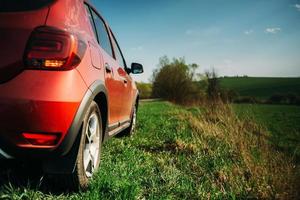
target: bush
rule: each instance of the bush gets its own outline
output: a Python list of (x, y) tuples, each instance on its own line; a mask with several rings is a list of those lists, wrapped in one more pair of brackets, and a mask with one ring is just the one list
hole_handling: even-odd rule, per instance
[(210, 101), (217, 101), (221, 99), (222, 101), (222, 91), (220, 86), (220, 82), (214, 69), (211, 72), (209, 71), (206, 72), (205, 75), (207, 79), (208, 84), (207, 85), (207, 96)]
[(175, 57), (171, 63), (167, 57), (160, 58), (159, 68), (154, 71), (153, 76), (153, 88), (152, 95), (157, 98), (161, 98), (180, 104), (187, 104), (194, 103), (202, 99), (202, 93), (197, 85), (194, 81), (195, 71), (199, 66), (195, 64), (189, 65), (186, 64), (184, 59), (180, 58), (181, 59), (175, 59)]
[(291, 93), (285, 94), (282, 94), (278, 93), (273, 95), (267, 100), (267, 103), (274, 104), (285, 104), (296, 105), (300, 105), (300, 97), (295, 94)]
[(137, 83), (137, 87), (139, 91), (139, 95), (140, 99), (148, 99), (152, 97), (152, 84), (150, 83), (146, 83), (140, 82), (142, 83)]
[(288, 95), (287, 93), (287, 97), (289, 104), (296, 104), (297, 102), (297, 98), (299, 98), (296, 94), (292, 93), (289, 93)]
[(227, 90), (223, 89), (222, 91), (221, 89), (221, 98), (222, 102), (227, 103), (231, 103), (238, 99), (239, 98), (239, 94), (234, 90)]
[(295, 101), (295, 105), (300, 105), (300, 97), (297, 97)]
[(246, 103), (253, 104), (260, 103), (262, 102), (257, 99), (257, 98), (250, 96), (243, 96), (245, 97), (240, 97), (235, 100), (234, 99), (234, 103)]
[(273, 95), (269, 98), (267, 102), (273, 104), (279, 104), (286, 103), (287, 101), (287, 99), (285, 95), (283, 94), (275, 94)]

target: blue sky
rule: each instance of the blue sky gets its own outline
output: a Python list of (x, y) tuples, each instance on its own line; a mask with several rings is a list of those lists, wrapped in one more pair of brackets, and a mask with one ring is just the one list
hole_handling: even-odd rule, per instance
[(214, 67), (219, 75), (279, 76), (300, 76), (300, 0), (198, 0), (92, 0), (97, 9), (109, 23), (119, 42), (128, 65), (133, 61), (143, 63), (146, 73), (133, 77), (138, 81), (148, 82), (153, 70), (157, 67), (159, 57), (166, 55), (170, 57), (184, 57), (187, 63), (196, 63), (200, 66), (199, 71), (201, 72)]

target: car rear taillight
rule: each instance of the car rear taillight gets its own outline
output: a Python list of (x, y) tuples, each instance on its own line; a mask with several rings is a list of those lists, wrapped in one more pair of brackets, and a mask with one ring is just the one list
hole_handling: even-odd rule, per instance
[(60, 135), (58, 134), (50, 134), (32, 133), (22, 133), (22, 135), (31, 145), (42, 146), (54, 146), (58, 144), (60, 137)]
[(32, 69), (60, 70), (69, 70), (75, 68), (81, 61), (83, 57), (87, 47), (86, 43), (82, 41), (79, 37), (66, 31), (55, 28), (53, 27), (43, 26), (35, 29), (32, 33), (28, 42), (25, 52), (24, 60), (27, 68)]

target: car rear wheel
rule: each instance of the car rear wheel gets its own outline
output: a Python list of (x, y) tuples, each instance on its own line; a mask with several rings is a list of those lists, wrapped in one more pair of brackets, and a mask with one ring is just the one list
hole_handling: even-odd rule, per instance
[(66, 175), (56, 176), (56, 181), (61, 187), (70, 189), (71, 190), (83, 190), (87, 189), (89, 182), (99, 167), (100, 163), (100, 158), (102, 142), (103, 130), (103, 126), (101, 117), (100, 110), (96, 103), (92, 102), (85, 116), (83, 123), (83, 127), (82, 129), (80, 143), (76, 160), (76, 164), (74, 172), (70, 175)]
[(72, 175), (75, 176), (75, 187), (79, 187), (79, 188), (83, 189), (87, 188), (89, 181), (92, 177), (95, 171), (99, 168), (100, 162), (100, 157), (103, 131), (100, 110), (95, 102), (92, 103), (85, 117), (81, 140), (77, 157), (76, 168), (75, 173)]

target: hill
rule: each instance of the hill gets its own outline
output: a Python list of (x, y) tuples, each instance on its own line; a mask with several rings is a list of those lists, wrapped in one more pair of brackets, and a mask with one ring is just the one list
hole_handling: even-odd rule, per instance
[(239, 93), (240, 96), (251, 96), (256, 97), (261, 99), (265, 99), (275, 94), (287, 94), (291, 93), (295, 94), (299, 96), (300, 94), (300, 78), (276, 78), (256, 77), (225, 77), (220, 79), (220, 83), (223, 88), (230, 89), (234, 90)]

